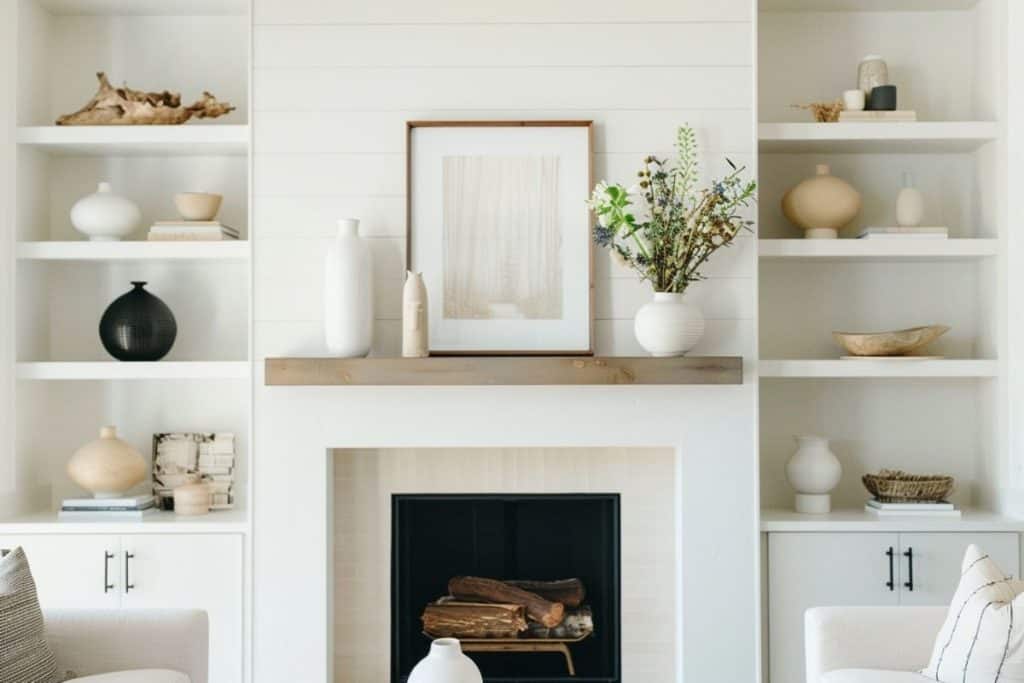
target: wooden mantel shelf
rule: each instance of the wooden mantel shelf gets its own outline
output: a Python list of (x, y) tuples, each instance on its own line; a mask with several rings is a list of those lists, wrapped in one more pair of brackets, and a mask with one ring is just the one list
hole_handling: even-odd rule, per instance
[(357, 386), (526, 385), (713, 385), (743, 384), (742, 357), (687, 357), (665, 358), (639, 357), (494, 357), (473, 357), (388, 358), (343, 359), (337, 358), (267, 358), (265, 369), (265, 384), (273, 386), (318, 386), (341, 385)]

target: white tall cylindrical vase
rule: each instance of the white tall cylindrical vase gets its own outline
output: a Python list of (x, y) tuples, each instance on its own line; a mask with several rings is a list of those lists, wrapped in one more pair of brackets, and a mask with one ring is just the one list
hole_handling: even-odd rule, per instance
[(472, 660), (462, 653), (460, 642), (453, 638), (438, 638), (432, 642), (429, 654), (414, 667), (408, 679), (408, 683), (482, 683), (482, 677), (478, 668)]
[(914, 186), (912, 175), (906, 171), (903, 175), (903, 187), (898, 194), (896, 207), (897, 219), (897, 224), (902, 227), (918, 227), (922, 221), (925, 207), (923, 194)]
[(358, 235), (359, 219), (340, 219), (338, 223), (338, 234), (326, 253), (325, 262), (324, 317), (326, 347), (330, 353), (339, 357), (365, 357), (371, 349), (373, 332), (373, 269), (372, 256), (368, 244)]
[(429, 356), (428, 313), (428, 298), (422, 274), (407, 271), (407, 276), (403, 291), (403, 335), (402, 356), (409, 358), (420, 358)]
[(787, 480), (796, 492), (795, 501), (795, 510), (800, 513), (815, 514), (825, 514), (831, 511), (831, 498), (830, 493), (839, 483), (842, 472), (841, 463), (830, 449), (828, 440), (819, 436), (805, 435), (795, 437), (799, 448), (788, 461), (785, 468)]
[(673, 293), (655, 292), (652, 301), (641, 307), (635, 317), (634, 330), (637, 341), (648, 352), (657, 357), (681, 356), (694, 347), (703, 336), (705, 325), (703, 314), (699, 308), (684, 301), (684, 293)]

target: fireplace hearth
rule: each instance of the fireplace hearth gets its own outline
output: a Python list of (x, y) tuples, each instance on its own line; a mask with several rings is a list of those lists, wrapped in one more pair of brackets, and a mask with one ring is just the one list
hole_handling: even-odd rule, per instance
[(619, 683), (621, 679), (620, 533), (619, 494), (393, 494), (392, 499), (392, 648), (392, 683), (404, 683), (414, 665), (427, 654), (432, 637), (461, 634), (466, 652), (477, 663), (487, 683)]

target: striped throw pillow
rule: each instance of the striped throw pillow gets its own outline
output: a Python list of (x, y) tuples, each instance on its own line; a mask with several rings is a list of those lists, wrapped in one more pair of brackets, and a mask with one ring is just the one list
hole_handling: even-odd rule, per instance
[(19, 546), (0, 560), (0, 681), (23, 683), (56, 683), (64, 678), (58, 674), (56, 661), (45, 640), (43, 615), (38, 601), (35, 586), (25, 554)]
[(1024, 582), (1005, 576), (992, 559), (972, 544), (967, 550), (963, 561), (961, 578), (943, 626), (938, 634), (928, 666), (920, 672), (927, 678), (944, 683), (1024, 683)]

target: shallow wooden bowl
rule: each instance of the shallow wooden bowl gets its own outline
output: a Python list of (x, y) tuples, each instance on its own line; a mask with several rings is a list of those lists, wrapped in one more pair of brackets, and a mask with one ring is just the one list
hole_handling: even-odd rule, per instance
[(925, 346), (952, 328), (944, 325), (931, 325), (887, 332), (870, 333), (832, 332), (834, 339), (852, 355), (859, 356), (902, 356), (907, 355)]

